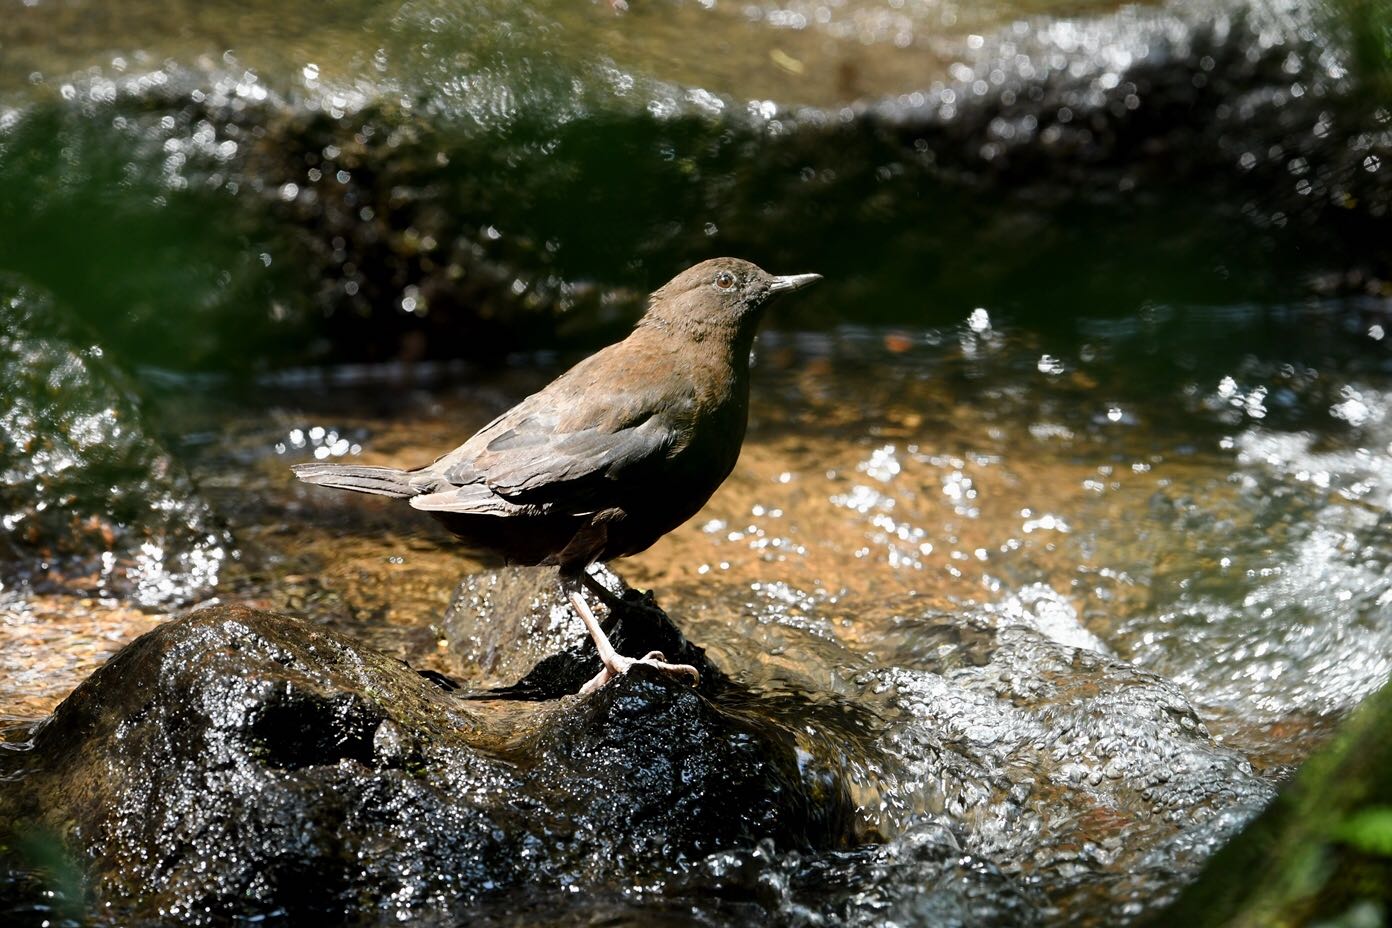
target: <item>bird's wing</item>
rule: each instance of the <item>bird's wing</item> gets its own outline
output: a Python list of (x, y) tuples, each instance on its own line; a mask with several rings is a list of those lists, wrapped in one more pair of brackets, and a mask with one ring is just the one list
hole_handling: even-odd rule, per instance
[(482, 482), (499, 495), (514, 503), (541, 505), (561, 503), (571, 507), (603, 502), (608, 486), (629, 473), (662, 460), (678, 436), (658, 415), (647, 416), (619, 424), (608, 422), (567, 432), (555, 411), (538, 410), (531, 415), (519, 417), (494, 430), (476, 454), (455, 464), (443, 474), (450, 483), (460, 485)]
[(424, 493), (410, 499), (413, 508), (423, 509), (427, 512), (463, 512), (478, 516), (522, 516), (545, 515), (547, 506), (523, 504), (499, 495), (484, 483), (472, 483), (458, 488), (447, 484), (432, 493)]
[(544, 507), (526, 505), (513, 502), (495, 493), (484, 483), (462, 486), (450, 486), (412, 497), (409, 502), (412, 507), (425, 511), (466, 513), (478, 515), (503, 516), (534, 515), (545, 513)]
[(422, 496), (411, 502), (419, 508), (447, 508), (457, 511), (491, 511), (520, 506), (546, 511), (556, 508), (576, 514), (611, 507), (617, 482), (648, 466), (659, 464), (682, 439), (682, 400), (660, 403), (642, 392), (617, 392), (611, 389), (597, 394), (541, 391), (487, 425), (462, 446), (424, 470), (435, 483), (429, 498)]
[[(460, 506), (489, 505), (474, 488), (486, 487), (498, 503), (582, 513), (611, 507), (617, 482), (662, 461), (686, 440), (694, 396), (684, 385), (664, 389), (657, 384), (672, 384), (669, 358), (625, 349), (620, 343), (586, 359), (538, 393), (532, 395), (479, 430), (466, 443), (420, 471), (421, 478), (433, 481), (431, 496), (442, 502), (452, 487), (460, 487)], [(621, 370), (630, 388), (616, 388), (613, 370)]]

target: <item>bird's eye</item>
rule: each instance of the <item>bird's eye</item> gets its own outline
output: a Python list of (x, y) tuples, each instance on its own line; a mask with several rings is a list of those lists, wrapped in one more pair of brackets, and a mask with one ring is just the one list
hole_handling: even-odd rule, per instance
[(734, 286), (735, 282), (734, 275), (729, 272), (722, 271), (714, 278), (714, 283), (717, 288), (723, 290), (727, 290)]

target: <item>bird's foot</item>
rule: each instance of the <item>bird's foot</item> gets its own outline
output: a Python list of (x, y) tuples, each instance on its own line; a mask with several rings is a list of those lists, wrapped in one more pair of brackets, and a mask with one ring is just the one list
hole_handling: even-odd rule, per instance
[(600, 673), (583, 685), (579, 691), (582, 696), (599, 690), (617, 677), (627, 673), (633, 666), (641, 664), (652, 667), (673, 676), (689, 678), (692, 686), (700, 685), (700, 673), (693, 665), (668, 663), (661, 651), (649, 651), (643, 658), (636, 659), (617, 655), (612, 663), (607, 662)]

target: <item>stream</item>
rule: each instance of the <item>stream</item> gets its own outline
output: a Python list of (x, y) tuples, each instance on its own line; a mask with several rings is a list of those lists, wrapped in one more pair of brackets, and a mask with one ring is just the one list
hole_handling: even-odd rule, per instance
[[(0, 27), (0, 439), (0, 812), (25, 829), (0, 835), (0, 920), (17, 924), (304, 923), (780, 925), (1116, 925), (1154, 918), (1392, 672), (1392, 274), (1387, 91), (1320, 9), (1304, 4), (809, 3), (507, 4), (492, 0), (142, 9), (36, 0)], [(538, 697), (518, 681), (582, 656), (583, 631), (546, 571), (490, 570), (460, 554), (443, 528), (401, 503), (296, 484), (289, 466), (311, 460), (423, 465), (632, 324), (645, 292), (686, 263), (721, 252), (827, 278), (815, 292), (774, 307), (755, 346), (750, 429), (736, 470), (698, 516), (604, 576), (651, 595), (671, 624), (624, 634), (673, 634), (716, 669), (699, 692), (637, 673), (593, 697)]]

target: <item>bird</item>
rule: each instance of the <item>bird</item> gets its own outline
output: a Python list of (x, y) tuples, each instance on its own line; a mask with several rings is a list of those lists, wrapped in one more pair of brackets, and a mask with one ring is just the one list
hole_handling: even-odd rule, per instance
[(640, 553), (696, 514), (735, 468), (747, 427), (751, 350), (764, 309), (772, 298), (821, 280), (818, 274), (776, 276), (747, 261), (725, 257), (703, 261), (685, 270), (650, 295), (645, 310), (628, 337), (594, 353), (478, 430), (458, 447), (415, 469), (323, 463), (296, 464), (294, 476), (308, 484), (402, 499), (439, 520), (472, 556), (487, 563), (557, 567), (568, 601), (594, 641), (604, 668), (579, 691), (591, 693), (641, 663), (698, 685), (699, 673), (692, 665), (671, 663), (657, 650), (635, 659), (616, 652), (582, 593), (587, 590), (613, 608), (622, 602), (588, 572), (592, 565)]

